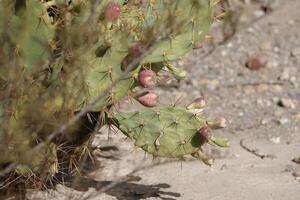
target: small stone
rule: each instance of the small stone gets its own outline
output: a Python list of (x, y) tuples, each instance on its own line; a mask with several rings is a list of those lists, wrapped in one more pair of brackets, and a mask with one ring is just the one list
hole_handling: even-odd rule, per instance
[(250, 95), (254, 93), (255, 93), (255, 92), (254, 88), (250, 86), (246, 86), (246, 88), (245, 86), (243, 90), (245, 95)]
[(274, 137), (270, 139), (270, 141), (276, 144), (279, 144), (281, 142), (281, 138), (279, 137)]
[[(281, 93), (283, 90), (282, 86), (278, 85), (273, 85), (271, 88), (272, 91), (276, 93)], [(275, 97), (273, 98), (274, 102), (278, 102), (278, 97)]]
[(273, 97), (272, 100), (274, 103), (278, 103), (279, 99), (278, 97)]
[(289, 68), (285, 68), (279, 78), (279, 79), (284, 81), (289, 80), (290, 76), (290, 72)]
[(268, 90), (269, 88), (267, 84), (260, 84), (257, 86), (256, 87), (257, 92), (263, 92)]
[(276, 47), (273, 48), (273, 51), (277, 53), (280, 52), (280, 48), (276, 46)]
[(254, 13), (254, 14), (256, 18), (260, 18), (264, 16), (265, 14), (266, 13), (262, 10), (256, 10)]
[(260, 44), (260, 49), (263, 51), (270, 51), (272, 48), (272, 42), (270, 41), (265, 41)]
[(293, 77), (290, 77), (289, 81), (294, 85), (297, 84), (297, 78), (295, 76), (291, 76)]
[(271, 120), (269, 118), (265, 118), (261, 120), (261, 124), (264, 125), (268, 124)]
[(225, 50), (224, 49), (221, 53), (221, 54), (223, 57), (227, 56), (227, 51)]
[(281, 98), (278, 103), (278, 106), (286, 108), (295, 109), (296, 105), (294, 103), (291, 99), (283, 98)]
[(253, 33), (256, 31), (251, 27), (250, 27), (246, 30), (248, 31), (246, 32)]
[(294, 115), (293, 114), (292, 119), (296, 121), (300, 121), (300, 113)]
[(300, 180), (300, 173), (294, 172), (292, 174), (295, 178), (296, 180)]
[(300, 57), (300, 47), (296, 47), (298, 48), (293, 49), (291, 53), (292, 56), (296, 57)]
[(279, 119), (279, 121), (280, 125), (284, 125), (290, 122), (289, 118), (285, 117), (283, 117)]
[(248, 58), (245, 64), (246, 67), (251, 70), (258, 70), (266, 66), (267, 62), (267, 60), (257, 55), (253, 55), (249, 57)]
[(289, 20), (288, 23), (289, 25), (293, 26), (295, 23), (295, 21), (293, 20)]
[(234, 45), (230, 42), (228, 43), (227, 44), (227, 48), (232, 48), (233, 46)]
[(296, 158), (295, 157), (292, 161), (298, 164), (300, 164), (300, 157)]

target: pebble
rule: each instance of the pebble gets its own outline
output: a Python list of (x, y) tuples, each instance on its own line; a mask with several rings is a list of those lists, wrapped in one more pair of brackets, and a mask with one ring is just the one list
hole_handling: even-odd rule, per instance
[(265, 14), (266, 13), (262, 10), (256, 10), (254, 13), (254, 14), (256, 18), (260, 18), (264, 16)]
[(223, 57), (227, 56), (227, 51), (225, 50), (224, 49), (221, 53), (221, 54)]
[(291, 54), (293, 55), (291, 56), (300, 57), (300, 47), (295, 48), (294, 50), (292, 50)]
[(291, 76), (293, 77), (290, 77), (289, 81), (294, 85), (298, 84), (297, 83), (297, 78), (295, 76)]
[(269, 122), (270, 124), (271, 119), (269, 118), (265, 118), (261, 120), (261, 124), (264, 125), (268, 124)]
[(263, 92), (268, 90), (269, 89), (268, 85), (264, 84), (258, 84), (260, 85), (256, 86), (256, 91), (259, 92)]
[(250, 95), (254, 93), (255, 93), (255, 89), (254, 88), (250, 86), (247, 86), (243, 88), (243, 91), (245, 95)]
[(245, 65), (248, 69), (253, 70), (258, 70), (266, 66), (268, 62), (267, 61), (266, 59), (260, 56), (256, 55), (252, 55), (251, 57), (250, 55), (246, 61)]
[(300, 181), (300, 173), (294, 172), (292, 174), (295, 178), (295, 179)]
[[(275, 85), (271, 87), (272, 91), (276, 93), (281, 93), (283, 90), (282, 86), (278, 85)], [(273, 102), (278, 102), (278, 97), (275, 97), (272, 99), (276, 100)]]
[(254, 33), (256, 31), (251, 27), (247, 29), (247, 32), (252, 33)]
[(273, 51), (277, 53), (280, 52), (280, 48), (276, 46), (276, 47), (273, 48)]
[(293, 100), (285, 98), (281, 98), (278, 103), (279, 106), (282, 107), (286, 108), (295, 109), (296, 105), (294, 104)]
[(284, 125), (290, 122), (289, 118), (285, 117), (283, 117), (279, 119), (279, 121), (280, 125)]
[(279, 78), (279, 79), (284, 81), (289, 80), (290, 76), (290, 72), (289, 68), (285, 68), (281, 74)]
[(266, 99), (257, 99), (256, 102), (259, 106), (264, 107), (268, 107), (272, 105), (272, 102)]
[(292, 119), (296, 121), (300, 121), (300, 113), (294, 115), (293, 114)]
[(281, 138), (279, 137), (273, 137), (269, 140), (275, 144), (279, 144), (281, 142)]
[(290, 20), (289, 19), (288, 24), (292, 26), (295, 25), (295, 21), (294, 20)]

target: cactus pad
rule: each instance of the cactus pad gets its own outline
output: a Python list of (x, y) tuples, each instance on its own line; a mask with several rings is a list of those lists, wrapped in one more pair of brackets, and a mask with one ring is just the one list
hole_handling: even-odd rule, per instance
[(192, 154), (200, 150), (205, 141), (199, 137), (196, 130), (206, 125), (206, 120), (202, 119), (195, 115), (184, 109), (166, 106), (162, 106), (154, 108), (148, 108), (142, 109), (136, 112), (116, 114), (116, 119), (120, 130), (129, 137), (135, 140), (135, 145), (141, 148), (147, 152), (155, 156), (164, 157), (175, 157), (179, 158), (185, 155)]

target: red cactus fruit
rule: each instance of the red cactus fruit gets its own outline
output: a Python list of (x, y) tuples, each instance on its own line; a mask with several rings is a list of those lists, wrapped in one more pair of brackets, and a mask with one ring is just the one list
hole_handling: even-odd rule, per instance
[(205, 127), (201, 127), (198, 131), (198, 132), (200, 136), (201, 137), (207, 139), (211, 136), (211, 129), (207, 126), (203, 126)]
[(199, 49), (203, 48), (203, 47), (202, 43), (198, 43), (194, 44), (193, 50), (194, 49)]
[(114, 21), (118, 19), (120, 15), (121, 9), (119, 4), (115, 3), (109, 3), (106, 8), (105, 11), (105, 18), (109, 21)]
[(203, 108), (206, 104), (206, 103), (203, 97), (199, 97), (195, 99), (192, 103), (187, 106), (188, 111), (189, 110), (194, 109), (199, 109)]
[(157, 76), (155, 72), (151, 70), (142, 70), (139, 74), (139, 84), (140, 82), (141, 86), (146, 87), (152, 87), (156, 85), (157, 81)]
[(137, 58), (141, 56), (142, 54), (142, 48), (141, 44), (137, 42), (137, 43), (134, 44), (131, 48), (131, 53), (133, 56), (133, 57)]
[(150, 92), (146, 93), (146, 94), (142, 96), (137, 99), (141, 104), (147, 107), (154, 107), (158, 104), (159, 100), (159, 96), (155, 93), (153, 92)]

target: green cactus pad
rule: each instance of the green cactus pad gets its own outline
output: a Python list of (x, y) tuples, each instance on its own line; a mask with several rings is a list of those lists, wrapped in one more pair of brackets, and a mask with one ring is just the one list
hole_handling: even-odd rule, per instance
[(23, 62), (25, 68), (32, 71), (37, 69), (34, 67), (39, 67), (46, 63), (50, 56), (50, 47), (49, 42), (53, 39), (54, 35), (54, 29), (51, 24), (50, 19), (44, 6), (39, 0), (27, 0), (26, 3), (26, 7), (20, 9), (18, 13), (12, 17), (11, 22), (8, 28), (8, 33), (10, 36), (12, 41), (14, 41), (16, 46), (16, 56), (19, 56), (21, 62)]
[[(128, 95), (128, 92), (134, 84), (135, 80), (133, 76), (129, 75), (119, 80), (121, 78), (123, 72), (121, 64), (123, 60), (126, 56), (131, 43), (130, 44), (131, 38), (127, 35), (120, 32), (115, 32), (117, 33), (112, 33), (113, 37), (112, 45), (101, 58), (96, 57), (96, 55), (91, 59), (86, 67), (87, 74), (86, 79), (87, 86), (88, 90), (88, 95), (86, 100), (85, 98), (85, 104), (94, 100), (113, 84), (116, 84), (111, 89), (108, 95), (100, 101), (98, 103), (96, 107), (95, 105), (94, 111), (99, 111), (104, 102), (116, 101), (121, 99)], [(139, 70), (139, 67), (133, 71)]]
[[(150, 6), (146, 16), (147, 16), (146, 24), (154, 24), (151, 31), (155, 35), (161, 35), (163, 32), (162, 28), (168, 29), (170, 28), (172, 29), (171, 36), (156, 45), (154, 51), (143, 60), (143, 64), (144, 63), (167, 61), (172, 61), (177, 59), (184, 55), (192, 49), (193, 49), (195, 43), (203, 41), (207, 33), (209, 28), (213, 21), (212, 12), (213, 14), (213, 8), (209, 1), (205, 0), (189, 0), (185, 1), (179, 0), (174, 1), (168, 1), (165, 6), (161, 6), (155, 10)], [(161, 24), (165, 24), (165, 27), (162, 27)], [(158, 4), (163, 4), (160, 0)], [(155, 16), (159, 16), (154, 21)]]
[(115, 116), (119, 129), (126, 135), (135, 141), (135, 145), (141, 148), (147, 152), (155, 156), (164, 157), (175, 157), (179, 158), (185, 155), (192, 154), (200, 150), (205, 141), (198, 136), (197, 130), (206, 124), (206, 120), (200, 118), (184, 109), (166, 106), (161, 106), (154, 108), (145, 108), (136, 112), (126, 113), (117, 113)]

